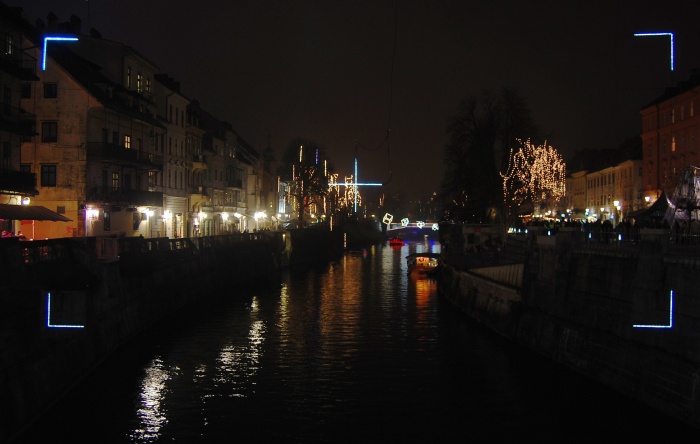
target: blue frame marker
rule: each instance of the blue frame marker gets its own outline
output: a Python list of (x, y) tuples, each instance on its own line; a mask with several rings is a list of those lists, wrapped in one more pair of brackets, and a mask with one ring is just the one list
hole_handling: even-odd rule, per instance
[(632, 326), (635, 328), (643, 328), (668, 329), (672, 328), (673, 324), (673, 290), (670, 290), (669, 316), (669, 321), (668, 325), (650, 325), (636, 324)]
[(670, 36), (670, 67), (671, 71), (674, 71), (674, 34), (670, 32), (658, 32), (654, 33), (635, 33), (634, 35), (635, 37), (644, 36)]
[(51, 324), (51, 293), (47, 291), (47, 327), (52, 328), (76, 328), (80, 329), (86, 327), (83, 325), (58, 324)]
[(46, 69), (46, 61), (47, 47), (48, 41), (76, 41), (79, 39), (76, 37), (71, 37), (51, 36), (45, 36), (43, 43), (42, 66), (42, 71)]

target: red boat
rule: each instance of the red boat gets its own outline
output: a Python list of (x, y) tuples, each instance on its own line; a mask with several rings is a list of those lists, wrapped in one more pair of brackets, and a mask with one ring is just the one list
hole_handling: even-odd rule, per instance
[(400, 238), (395, 237), (389, 239), (389, 245), (392, 246), (402, 246), (405, 244), (404, 240)]

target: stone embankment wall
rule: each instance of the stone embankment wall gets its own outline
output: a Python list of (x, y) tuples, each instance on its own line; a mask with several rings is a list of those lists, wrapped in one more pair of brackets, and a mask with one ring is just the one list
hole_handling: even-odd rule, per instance
[[(617, 241), (598, 242), (574, 230), (555, 234), (531, 232), (520, 245), (527, 245), (526, 254), (522, 255), (522, 282), (518, 286), (504, 264), (468, 269), (456, 267), (448, 259), (440, 279), (440, 293), (468, 315), (506, 337), (649, 406), (700, 429), (699, 379), (700, 373), (700, 296), (695, 283), (700, 267), (700, 243), (676, 244), (669, 242), (669, 232), (649, 230), (636, 243)], [(451, 228), (447, 227), (441, 235), (448, 236)]]
[(266, 281), (282, 268), (310, 262), (314, 254), (326, 259), (342, 251), (342, 237), (327, 230), (294, 230), (285, 232), (266, 232), (192, 239), (92, 238), (74, 238), (25, 242), (9, 239), (0, 246), (0, 265), (5, 277), (0, 283), (0, 433), (0, 442), (8, 442), (50, 407), (119, 347), (169, 315), (217, 292), (235, 295), (237, 286), (244, 282)]

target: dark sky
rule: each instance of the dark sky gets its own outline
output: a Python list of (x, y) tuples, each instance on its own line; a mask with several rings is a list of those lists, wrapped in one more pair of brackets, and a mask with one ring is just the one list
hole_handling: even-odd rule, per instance
[[(563, 0), (542, 1), (504, 0), (474, 1), (394, 0), (117, 0), (3, 0), (11, 6), (22, 6), (29, 22), (53, 12), (64, 22), (74, 13), (83, 21), (83, 33), (94, 27), (106, 38), (133, 46), (181, 84), (182, 92), (219, 118), (227, 121), (261, 153), (270, 143), (278, 158), (290, 140), (298, 136), (324, 145), (341, 176), (351, 173), (354, 156), (358, 156), (360, 181), (382, 182), (387, 193), (402, 190), (409, 196), (438, 190), (443, 171), (442, 158), (448, 120), (456, 113), (459, 100), (488, 88), (515, 87), (527, 101), (535, 120), (549, 136), (547, 141), (568, 159), (578, 150), (616, 148), (627, 138), (640, 133), (639, 110), (700, 65), (700, 0)], [(675, 71), (671, 71), (669, 37), (633, 37), (634, 32), (675, 32)]]

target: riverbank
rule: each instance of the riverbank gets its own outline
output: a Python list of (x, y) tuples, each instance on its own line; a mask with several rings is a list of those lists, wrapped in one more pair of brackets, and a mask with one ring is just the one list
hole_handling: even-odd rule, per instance
[(3, 239), (0, 248), (0, 266), (13, 278), (0, 281), (0, 397), (3, 401), (0, 419), (0, 442), (6, 442), (29, 425), (120, 346), (163, 319), (221, 290), (233, 295), (240, 284), (267, 280), (284, 267), (307, 266), (320, 260), (329, 260), (343, 253), (343, 232), (324, 229), (307, 229), (282, 232), (263, 232), (189, 239), (97, 238), (71, 238), (25, 242), (14, 239)]
[(640, 402), (696, 428), (700, 428), (700, 409), (697, 379), (700, 374), (700, 309), (694, 278), (700, 265), (697, 245), (670, 245), (668, 233), (663, 230), (645, 230), (639, 242), (604, 242), (575, 230), (562, 230), (554, 236), (547, 232), (534, 230), (509, 239), (503, 251), (492, 251), (484, 257), (465, 243), (467, 227), (456, 225), (440, 226), (442, 244), (448, 246), (439, 284), (440, 294), (469, 316), (509, 339)]

